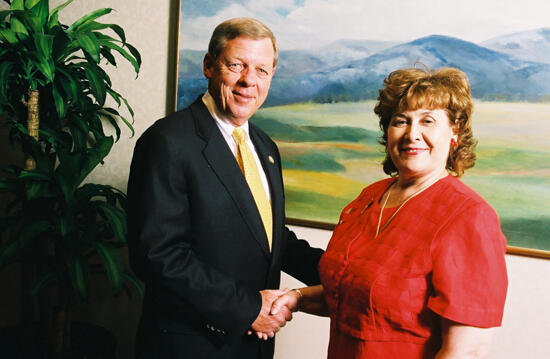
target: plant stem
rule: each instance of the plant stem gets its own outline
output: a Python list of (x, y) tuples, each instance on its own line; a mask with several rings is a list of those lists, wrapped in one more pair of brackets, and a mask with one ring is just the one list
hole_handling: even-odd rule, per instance
[[(28, 118), (27, 127), (29, 135), (38, 141), (39, 131), (39, 90), (29, 90), (29, 99), (27, 103), (28, 113)], [(35, 159), (31, 156), (27, 154), (25, 161), (25, 170), (34, 170), (36, 167), (36, 163)]]

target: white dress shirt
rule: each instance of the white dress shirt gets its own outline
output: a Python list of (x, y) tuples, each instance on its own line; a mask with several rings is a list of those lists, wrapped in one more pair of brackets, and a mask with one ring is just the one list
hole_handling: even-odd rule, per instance
[[(237, 145), (232, 135), (233, 131), (238, 126), (235, 126), (221, 115), (218, 110), (214, 100), (207, 90), (205, 94), (203, 95), (202, 100), (213, 118), (215, 119), (216, 123), (222, 134), (233, 154), (236, 158)], [(239, 127), (244, 130), (245, 134), (246, 142), (252, 153), (258, 169), (263, 186), (269, 200), (271, 200), (269, 187), (266, 175), (264, 171), (254, 145), (250, 138), (249, 131), (249, 126), (248, 121), (243, 125)]]

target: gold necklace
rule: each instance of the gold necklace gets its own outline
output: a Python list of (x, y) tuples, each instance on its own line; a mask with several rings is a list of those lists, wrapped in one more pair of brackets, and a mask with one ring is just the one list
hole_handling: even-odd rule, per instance
[(381, 229), (380, 226), (383, 212), (390, 196), (393, 186), (396, 182), (392, 183), (389, 188), (388, 193), (380, 211), (376, 232), (375, 237), (376, 238), (380, 232), (384, 230), (389, 224), (399, 211), (409, 200), (418, 195), (435, 183), (440, 179), (445, 176), (438, 176), (436, 179), (409, 196), (405, 199), (384, 225)]

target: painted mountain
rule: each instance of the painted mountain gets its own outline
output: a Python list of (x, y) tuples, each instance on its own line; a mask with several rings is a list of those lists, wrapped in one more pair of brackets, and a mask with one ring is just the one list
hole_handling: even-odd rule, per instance
[[(354, 41), (344, 40), (332, 44), (328, 47), (314, 51), (281, 51), (278, 69), (271, 86), (270, 94), (265, 106), (279, 105), (300, 102), (322, 102), (356, 101), (376, 98), (384, 77), (395, 69), (413, 66), (415, 62), (421, 62), (431, 68), (446, 66), (458, 67), (468, 75), (475, 98), (491, 101), (549, 101), (550, 94), (550, 61), (534, 61), (548, 54), (545, 58), (550, 58), (550, 49), (531, 52), (533, 56), (521, 58), (515, 54), (501, 50), (498, 44), (511, 44), (512, 38), (519, 47), (529, 47), (535, 36), (532, 34), (510, 35), (509, 41), (502, 37), (493, 40), (487, 44), (490, 48), (455, 38), (438, 35), (427, 36), (407, 43), (398, 44), (370, 41)], [(178, 93), (184, 95), (183, 99), (178, 95), (178, 108), (182, 108), (204, 91), (206, 84), (200, 69), (203, 52), (183, 50), (183, 55), (180, 59)], [(542, 29), (538, 32), (547, 36), (550, 30)]]
[(496, 51), (500, 52), (528, 61), (550, 64), (550, 28), (543, 28), (534, 30), (522, 32), (501, 36), (482, 42), (481, 45)]

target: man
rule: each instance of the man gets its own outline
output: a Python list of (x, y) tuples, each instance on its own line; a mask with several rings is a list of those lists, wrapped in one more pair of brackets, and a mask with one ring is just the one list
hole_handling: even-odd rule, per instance
[(266, 99), (277, 62), (277, 48), (274, 36), (266, 26), (254, 19), (238, 18), (223, 22), (214, 31), (203, 64), (203, 73), (208, 79), (208, 91), (187, 108), (155, 123), (138, 140), (133, 157), (128, 188), (128, 214), (129, 250), (132, 267), (147, 285), (136, 345), (137, 358), (248, 359), (273, 358), (274, 339), (260, 340), (274, 335), (291, 317), (290, 312), (283, 310), (281, 314), (270, 315), (271, 303), (282, 291), (271, 291), (279, 286), (281, 269), (308, 284), (319, 283), (317, 264), (323, 251), (310, 247), (285, 227), (284, 199), (280, 155), (274, 142), (263, 132), (248, 121)]

